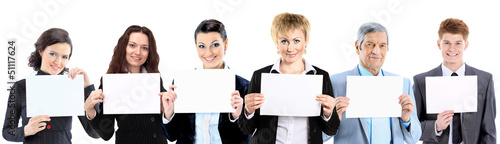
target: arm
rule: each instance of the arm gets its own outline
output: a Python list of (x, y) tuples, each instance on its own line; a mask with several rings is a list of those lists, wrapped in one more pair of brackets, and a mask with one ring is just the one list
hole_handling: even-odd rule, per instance
[[(244, 118), (242, 117), (238, 117), (242, 114), (240, 112), (237, 119), (233, 117), (232, 113), (222, 113), (220, 116), (222, 119), (220, 123), (219, 124), (219, 132), (222, 140), (230, 140), (227, 142), (232, 143), (239, 143), (246, 142), (248, 137), (248, 135), (243, 134), (238, 125), (237, 120), (240, 118)], [(240, 77), (236, 76), (236, 86), (238, 93), (238, 97), (240, 97), (239, 93), (240, 94), (246, 94), (248, 89), (249, 82), (246, 80)], [(242, 108), (242, 104), (240, 104), (237, 106)], [(231, 100), (233, 101), (234, 96)], [(240, 109), (241, 112), (241, 108)]]
[[(419, 140), (422, 134), (421, 124), (418, 118), (416, 108), (417, 110), (416, 105), (413, 105), (413, 109), (414, 109), (410, 116), (410, 124), (408, 128), (405, 128), (405, 127), (401, 121), (400, 124), (401, 130), (403, 133), (405, 142), (408, 143), (417, 143)], [(404, 85), (406, 90), (408, 90), (404, 92), (407, 93), (413, 102), (415, 102), (415, 99), (413, 89), (412, 89), (410, 80), (405, 78), (404, 80), (405, 84)]]
[[(94, 111), (96, 111), (96, 115), (95, 116), (91, 121), (92, 126), (97, 133), (98, 133), (101, 138), (107, 141), (113, 136), (115, 129), (114, 131), (115, 116), (113, 115), (103, 115), (103, 104), (101, 103), (97, 103), (95, 107), (99, 108)], [(101, 79), (101, 84), (98, 89), (102, 89), (102, 77)]]
[[(247, 111), (245, 107), (246, 107), (246, 103), (243, 104), (242, 112), (239, 119), (237, 121), (239, 127), (243, 134), (248, 135), (253, 134), (256, 128), (256, 123), (259, 118), (260, 113), (259, 109), (258, 109), (254, 111), (254, 115), (252, 118), (248, 119), (247, 118), (246, 111)], [(256, 71), (254, 73), (250, 82), (247, 94), (256, 93), (260, 93), (260, 75), (262, 74)], [(243, 97), (244, 100), (247, 97)]]
[(492, 77), (490, 75), (489, 79), (486, 96), (486, 100), (484, 104), (484, 109), (483, 111), (481, 124), (479, 142), (477, 143), (496, 143), (496, 128), (495, 124), (496, 110), (496, 102), (494, 90), (494, 85)]
[[(78, 116), (78, 118), (80, 121), (84, 129), (89, 136), (93, 138), (99, 138), (99, 136), (96, 131), (92, 128), (92, 126), (90, 122), (90, 120), (88, 120), (86, 116)], [(85, 99), (83, 100), (86, 100), (89, 96), (92, 91), (95, 90), (94, 87), (94, 85), (90, 85), (90, 86), (85, 87), (84, 91), (85, 93)]]
[[(323, 132), (327, 135), (331, 136), (335, 134), (336, 134), (337, 131), (340, 125), (340, 120), (335, 106), (334, 107), (331, 113), (330, 117), (328, 121), (326, 121), (322, 118), (320, 118), (321, 123), (324, 128)], [(333, 97), (334, 95), (332, 84), (329, 76), (327, 72), (326, 71), (324, 75), (323, 73), (323, 88), (322, 92), (325, 96), (326, 95)], [(323, 109), (321, 112), (321, 116), (324, 116)], [(334, 104), (332, 105), (336, 105), (334, 101)], [(321, 108), (324, 109), (326, 108)]]
[(4, 121), (3, 129), (2, 134), (5, 140), (9, 141), (18, 142), (22, 142), (25, 140), (24, 137), (24, 125), (20, 127), (18, 127), (19, 120), (22, 112), (21, 107), (22, 101), (20, 93), (20, 90), (25, 90), (20, 88), (19, 83), (20, 82), (16, 82), (11, 88), (10, 94), (9, 94), (6, 113)]

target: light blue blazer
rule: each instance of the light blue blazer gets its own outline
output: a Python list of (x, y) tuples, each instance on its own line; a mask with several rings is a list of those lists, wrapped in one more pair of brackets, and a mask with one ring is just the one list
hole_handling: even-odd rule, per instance
[[(339, 128), (337, 132), (334, 136), (334, 144), (369, 144), (369, 138), (367, 128), (367, 123), (366, 119), (362, 118), (346, 118), (346, 113), (343, 113)], [(421, 126), (417, 116), (417, 111), (416, 105), (414, 105), (415, 109), (411, 115), (410, 122), (409, 130), (407, 130), (401, 122), (399, 117), (392, 117), (392, 140), (393, 144), (402, 144), (405, 142), (409, 144), (413, 144), (418, 142), (421, 135)], [(334, 97), (336, 98), (340, 96), (345, 97), (346, 93), (346, 80), (347, 76), (360, 76), (358, 69), (359, 64), (352, 70), (336, 74), (330, 76), (334, 92)], [(409, 95), (415, 104), (415, 100), (411, 82), (408, 78), (404, 78), (404, 93)], [(384, 76), (398, 76), (398, 75), (384, 71), (383, 72)], [(323, 134), (325, 142), (332, 138), (324, 134)]]

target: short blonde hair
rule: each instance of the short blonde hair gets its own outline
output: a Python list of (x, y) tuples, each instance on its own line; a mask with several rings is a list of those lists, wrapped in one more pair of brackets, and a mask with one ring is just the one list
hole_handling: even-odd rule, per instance
[(308, 44), (309, 38), (309, 33), (311, 28), (308, 20), (305, 16), (300, 14), (286, 13), (282, 13), (277, 15), (276, 15), (273, 20), (271, 30), (271, 35), (275, 44), (278, 45), (278, 38), (288, 33), (289, 31), (297, 29), (301, 30), (304, 33), (305, 39), (306, 44)]

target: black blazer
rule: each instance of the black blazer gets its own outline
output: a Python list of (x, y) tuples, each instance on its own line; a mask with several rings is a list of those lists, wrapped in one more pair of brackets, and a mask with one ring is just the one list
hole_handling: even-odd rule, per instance
[[(246, 134), (254, 134), (250, 141), (251, 144), (274, 144), (276, 141), (276, 135), (278, 123), (278, 116), (260, 116), (260, 109), (257, 109), (252, 119), (248, 120), (245, 116), (244, 108), (238, 120), (239, 128)], [(322, 132), (328, 135), (334, 135), (339, 127), (340, 121), (337, 114), (336, 110), (334, 110), (329, 121), (325, 122), (321, 116), (309, 117), (309, 143), (316, 144), (323, 144), (322, 136)], [(270, 72), (273, 65), (270, 65), (256, 71), (254, 73), (251, 80), (248, 92), (248, 94), (253, 93), (261, 93), (261, 74)], [(312, 67), (317, 71), (316, 75), (323, 75), (323, 94), (329, 95), (333, 97), (334, 94), (328, 72), (325, 71), (315, 66)], [(307, 74), (312, 76), (313, 72), (308, 72)], [(270, 73), (279, 73), (274, 70)], [(323, 115), (322, 109), (320, 114)]]
[[(71, 135), (72, 123), (72, 117), (51, 117), (51, 121), (46, 123), (52, 127), (49, 129), (47, 128), (39, 132), (32, 136), (24, 137), (24, 128), (28, 123), (30, 118), (26, 118), (26, 79), (21, 80), (16, 82), (12, 87), (9, 96), (8, 105), (6, 114), (2, 133), (4, 138), (8, 141), (28, 143), (30, 144), (41, 143), (39, 144), (55, 143), (71, 143), (72, 133)], [(94, 138), (99, 138), (99, 135), (95, 132), (91, 126), (90, 121), (84, 116), (77, 116), (83, 127), (88, 135)], [(86, 99), (94, 89), (94, 85), (90, 85), (84, 89), (85, 95), (83, 101), (87, 100)], [(36, 75), (50, 75), (44, 72), (40, 70)], [(22, 126), (18, 128), (18, 123), (21, 116), (22, 120)]]
[[(162, 118), (161, 114), (140, 114), (118, 115), (103, 115), (103, 103), (99, 103), (95, 106), (99, 108), (95, 110), (97, 113), (95, 118), (91, 120), (91, 123), (96, 132), (106, 141), (112, 137), (115, 132), (114, 125), (116, 119), (118, 127), (116, 131), (116, 139), (115, 143), (120, 144), (139, 144), (137, 143), (146, 144), (162, 144), (167, 143), (167, 139), (163, 133), (163, 127)], [(167, 90), (164, 89), (162, 80), (160, 77), (160, 91), (164, 92)], [(101, 85), (98, 87), (104, 91), (102, 84), (102, 77), (101, 79)]]
[[(190, 144), (194, 143), (195, 139), (195, 113), (177, 113), (174, 117), (169, 123), (165, 125), (166, 127), (166, 135), (169, 140), (172, 141), (176, 140), (178, 144)], [(219, 123), (218, 128), (222, 143), (225, 144), (243, 144), (247, 142), (248, 136), (242, 133), (239, 128), (237, 122), (230, 122), (229, 117), (230, 113), (221, 113), (219, 117)], [(236, 89), (239, 91), (240, 95), (245, 95), (248, 89), (249, 81), (237, 75), (236, 76)]]
[[(496, 136), (495, 118), (496, 114), (496, 104), (492, 74), (475, 68), (465, 64), (465, 75), (477, 75), (478, 92), (477, 107), (477, 112), (462, 113), (461, 125), (462, 127), (461, 131), (464, 144), (477, 143), (497, 143)], [(449, 136), (450, 127), (447, 127), (440, 136), (435, 136), (435, 122), (437, 118), (437, 114), (427, 114), (426, 105), (426, 86), (425, 77), (430, 76), (442, 76), (442, 70), (441, 65), (431, 70), (414, 76), (414, 83), (413, 87), (417, 110), (417, 116), (421, 123), (422, 131), (422, 135), (420, 139), (425, 144), (448, 144)]]

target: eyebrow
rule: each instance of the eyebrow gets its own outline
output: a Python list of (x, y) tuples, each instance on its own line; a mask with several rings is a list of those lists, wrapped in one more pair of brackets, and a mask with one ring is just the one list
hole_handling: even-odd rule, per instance
[(218, 42), (218, 40), (214, 40), (214, 41), (211, 42), (213, 43)]
[[(137, 43), (133, 41), (129, 41), (130, 43), (137, 44)], [(142, 46), (150, 46), (147, 44), (142, 44)]]
[[(49, 51), (57, 54), (59, 54), (59, 53), (53, 50), (51, 50)], [(69, 58), (69, 55), (62, 55), (64, 56), (68, 56)]]

